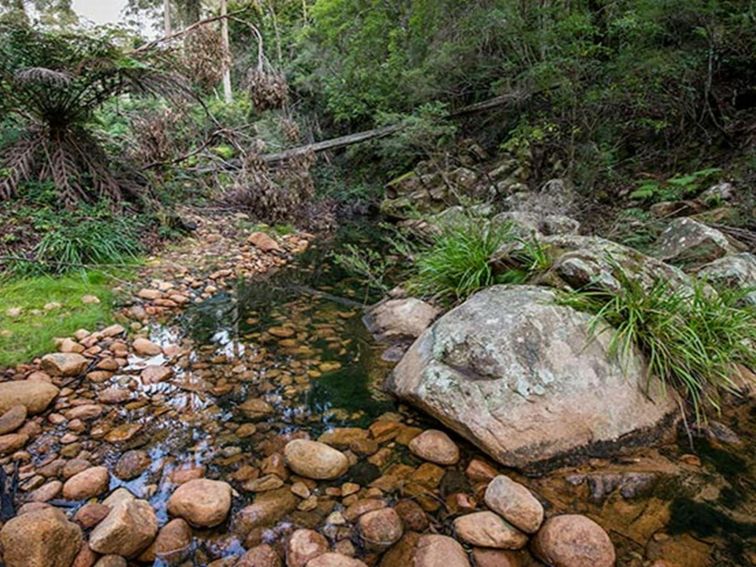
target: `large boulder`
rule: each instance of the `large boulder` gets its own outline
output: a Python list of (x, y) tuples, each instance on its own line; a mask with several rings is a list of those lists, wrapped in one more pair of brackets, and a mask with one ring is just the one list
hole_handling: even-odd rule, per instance
[(0, 414), (3, 414), (12, 408), (21, 405), (25, 406), (28, 414), (33, 415), (43, 412), (55, 398), (59, 394), (59, 389), (53, 385), (42, 381), (33, 381), (25, 380), (23, 381), (13, 381), (0, 383)]
[(697, 273), (699, 277), (708, 281), (718, 289), (723, 287), (748, 292), (743, 301), (756, 305), (756, 256), (749, 253), (742, 253), (723, 257), (702, 267)]
[(25, 513), (12, 519), (5, 524), (0, 532), (0, 544), (2, 542), (4, 566), (9, 567), (49, 567), (53, 566), (68, 567), (72, 564), (81, 546), (82, 536), (81, 529), (74, 523), (69, 521), (60, 509), (49, 507)]
[[(622, 289), (622, 279), (627, 278), (641, 283), (644, 287), (649, 288), (658, 280), (662, 279), (674, 289), (689, 288), (691, 284), (688, 276), (681, 270), (629, 247), (598, 237), (571, 235), (566, 234), (545, 237), (539, 240), (551, 263), (551, 267), (543, 277), (544, 281), (555, 287), (566, 289), (587, 289), (613, 293)], [(519, 267), (517, 258), (524, 245), (520, 242), (503, 246), (492, 259), (495, 268), (502, 270), (512, 267)]]
[(479, 293), (441, 318), (417, 340), (387, 380), (387, 390), (422, 409), (474, 443), (504, 465), (521, 468), (527, 468), (576, 453), (599, 451), (606, 454), (621, 439), (626, 443), (629, 437), (647, 441), (666, 418), (676, 412), (677, 406), (673, 398), (664, 394), (654, 379), (646, 392), (646, 366), (640, 354), (634, 353), (622, 361), (610, 353), (611, 329), (593, 335), (590, 331), (592, 316), (556, 303), (556, 292), (533, 286), (494, 286)]
[(659, 238), (656, 244), (656, 256), (664, 261), (687, 268), (695, 268), (727, 255), (736, 253), (742, 250), (742, 245), (733, 241), (721, 232), (691, 218), (682, 218), (672, 221)]

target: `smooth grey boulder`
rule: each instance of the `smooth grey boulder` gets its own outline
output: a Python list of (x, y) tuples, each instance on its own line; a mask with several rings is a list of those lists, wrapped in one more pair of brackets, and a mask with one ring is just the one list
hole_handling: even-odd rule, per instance
[(581, 453), (609, 453), (617, 441), (650, 440), (678, 409), (673, 397), (664, 393), (653, 378), (646, 393), (646, 366), (642, 355), (635, 353), (622, 362), (608, 352), (612, 331), (608, 329), (594, 337), (588, 329), (593, 316), (556, 304), (554, 291), (534, 286), (494, 286), (479, 293), (442, 317), (416, 341), (387, 380), (387, 389), (396, 396), (422, 409), (478, 446), (502, 464), (523, 469), (536, 468), (549, 462)]
[(697, 273), (699, 277), (708, 281), (717, 289), (724, 287), (748, 292), (744, 300), (748, 303), (756, 305), (756, 256), (749, 253), (742, 253), (723, 257), (702, 267)]

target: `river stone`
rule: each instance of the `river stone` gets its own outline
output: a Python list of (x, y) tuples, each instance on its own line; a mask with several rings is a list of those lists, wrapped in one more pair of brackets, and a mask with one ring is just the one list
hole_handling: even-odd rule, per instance
[(414, 556), (413, 567), (470, 567), (470, 563), (464, 550), (460, 544), (452, 538), (441, 535), (424, 535), (418, 540)]
[(557, 304), (555, 292), (534, 286), (493, 286), (473, 296), (460, 306), (443, 316), (414, 343), (387, 381), (387, 389), (400, 398), (424, 410), (478, 446), (504, 465), (519, 468), (530, 468), (556, 458), (587, 451), (598, 446), (608, 453), (621, 438), (625, 443), (629, 435), (650, 439), (658, 426), (678, 411), (674, 398), (665, 395), (657, 381), (652, 381), (650, 390), (645, 393), (646, 365), (640, 354), (634, 352), (624, 361), (610, 353), (611, 330), (591, 335), (592, 316)]
[(299, 529), (294, 532), (289, 539), (286, 546), (286, 563), (287, 567), (305, 567), (310, 560), (319, 556), (327, 552), (329, 547), (328, 542), (325, 537), (313, 530), (307, 529)]
[(14, 431), (21, 427), (26, 419), (27, 415), (27, 410), (25, 405), (17, 405), (4, 412), (0, 418), (0, 436)]
[(281, 559), (274, 548), (267, 544), (262, 544), (247, 551), (233, 567), (282, 567)]
[(329, 552), (311, 560), (306, 565), (306, 567), (368, 567), (365, 563), (357, 559), (337, 553)]
[(612, 567), (615, 563), (615, 552), (614, 547), (609, 537), (603, 528), (587, 517), (579, 515), (562, 515), (553, 517), (546, 521), (533, 540), (533, 549), (537, 556), (546, 563), (555, 567)]
[(698, 277), (706, 280), (719, 288), (724, 287), (748, 292), (744, 300), (753, 305), (756, 305), (756, 256), (749, 253), (743, 253), (727, 256), (705, 265), (697, 273)]
[(132, 557), (145, 549), (154, 539), (158, 531), (158, 521), (154, 511), (148, 502), (136, 499), (125, 490), (116, 497), (116, 492), (103, 502), (111, 508), (110, 513), (95, 527), (90, 536), (89, 545), (93, 551), (105, 555), (120, 555), (126, 557)]
[(110, 476), (107, 468), (102, 466), (98, 466), (89, 468), (73, 476), (64, 483), (63, 490), (63, 497), (68, 500), (78, 501), (79, 500), (85, 500), (101, 494), (108, 491), (109, 486)]
[(192, 525), (198, 527), (214, 527), (224, 522), (231, 508), (232, 496), (232, 490), (230, 485), (224, 482), (201, 478), (188, 481), (177, 488), (168, 501), (167, 508), (170, 514), (183, 518)]
[(170, 521), (160, 529), (155, 540), (139, 557), (139, 561), (145, 563), (153, 563), (157, 559), (161, 560), (161, 564), (174, 565), (179, 563), (188, 556), (193, 538), (192, 529), (186, 521), (179, 518)]
[(672, 221), (666, 229), (660, 236), (656, 244), (656, 257), (666, 262), (685, 267), (694, 267), (706, 264), (724, 256), (742, 251), (742, 247), (729, 239), (721, 232), (691, 218), (681, 218)]
[(0, 413), (4, 413), (18, 405), (24, 405), (29, 415), (35, 415), (43, 412), (58, 395), (59, 389), (53, 385), (42, 381), (27, 381), (13, 381), (0, 383)]
[(89, 360), (80, 354), (76, 353), (52, 353), (44, 356), (41, 360), (41, 364), (42, 370), (52, 376), (73, 377), (80, 375), (88, 366)]
[(345, 474), (349, 467), (348, 458), (341, 452), (323, 443), (308, 440), (298, 439), (289, 442), (284, 449), (284, 455), (288, 466), (297, 474), (307, 478), (318, 480), (330, 480), (335, 479)]
[(115, 476), (123, 480), (131, 480), (141, 475), (151, 464), (151, 459), (148, 453), (142, 450), (131, 450), (126, 452), (121, 456), (116, 464), (114, 472)]
[(458, 518), (454, 521), (454, 527), (456, 534), (459, 538), (472, 545), (491, 548), (514, 550), (524, 547), (528, 541), (528, 537), (504, 520), (498, 515), (489, 511), (484, 511), (465, 515)]
[(245, 414), (250, 420), (260, 420), (272, 415), (275, 413), (273, 406), (264, 400), (257, 398), (251, 398), (246, 400), (236, 408)]
[(527, 533), (533, 533), (537, 531), (543, 521), (544, 511), (542, 505), (533, 495), (527, 487), (512, 480), (504, 475), (500, 475), (491, 481), (486, 490), (484, 499), (487, 506), (497, 513), (514, 526)]
[(134, 351), (137, 355), (144, 356), (149, 356), (149, 357), (158, 355), (162, 353), (162, 348), (158, 345), (144, 338), (138, 338), (133, 341), (132, 346)]
[(173, 375), (173, 371), (170, 367), (155, 365), (150, 365), (142, 370), (141, 375), (142, 384), (149, 385), (157, 384), (170, 379)]
[(369, 550), (378, 552), (387, 549), (396, 543), (403, 536), (403, 526), (402, 521), (397, 512), (391, 508), (385, 508), (369, 512), (359, 517), (358, 524), (359, 531), (366, 548)]
[(441, 313), (439, 309), (417, 298), (405, 298), (403, 299), (392, 299), (378, 304), (370, 309), (365, 321), (370, 331), (379, 338), (384, 340), (411, 339), (417, 338)]
[(124, 557), (117, 555), (107, 555), (98, 559), (94, 566), (95, 567), (128, 567), (128, 563)]
[(234, 519), (234, 531), (246, 536), (252, 529), (273, 525), (295, 509), (299, 503), (299, 499), (292, 493), (288, 487), (258, 494), (253, 503), (240, 510)]
[(13, 433), (0, 436), (0, 454), (6, 454), (15, 452), (25, 446), (29, 439), (29, 435), (22, 433)]
[(0, 540), (3, 550), (3, 559), (6, 567), (48, 567), (55, 566), (68, 567), (77, 555), (82, 541), (82, 530), (74, 523), (69, 521), (61, 510), (51, 507), (28, 512), (7, 521), (0, 532)]
[(476, 567), (522, 567), (523, 563), (516, 552), (498, 549), (484, 548), (474, 548), (472, 554)]
[(446, 433), (436, 430), (428, 430), (415, 437), (409, 444), (409, 450), (417, 456), (425, 460), (441, 465), (448, 466), (456, 464), (460, 458), (460, 453), (457, 446)]

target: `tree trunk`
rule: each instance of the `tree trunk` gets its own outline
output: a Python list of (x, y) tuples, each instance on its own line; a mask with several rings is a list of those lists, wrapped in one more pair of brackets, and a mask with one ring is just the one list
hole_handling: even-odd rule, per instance
[(164, 33), (165, 37), (170, 36), (172, 32), (171, 17), (171, 9), (170, 0), (163, 0), (164, 18)]
[(228, 14), (227, 0), (221, 0), (221, 16), (223, 16), (221, 24), (223, 48), (227, 56), (227, 60), (225, 62), (225, 67), (223, 75), (223, 83), (224, 99), (226, 103), (233, 103), (233, 96), (231, 80), (231, 63), (232, 65), (229, 33), (228, 18), (224, 17)]

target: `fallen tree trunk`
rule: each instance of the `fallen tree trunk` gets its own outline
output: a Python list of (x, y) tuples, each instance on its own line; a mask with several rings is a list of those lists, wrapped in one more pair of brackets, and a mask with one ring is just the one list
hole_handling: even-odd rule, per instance
[[(317, 153), (347, 147), (351, 145), (385, 137), (404, 129), (404, 124), (396, 124), (331, 139), (293, 148), (278, 153), (262, 155), (261, 159), (266, 163), (271, 164), (287, 160), (300, 155), (311, 152)], [(517, 91), (464, 107), (449, 114), (444, 118), (451, 119), (488, 110), (523, 100), (529, 95), (523, 92)]]

